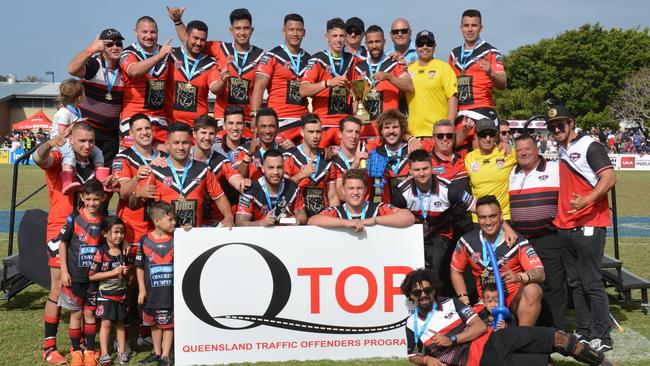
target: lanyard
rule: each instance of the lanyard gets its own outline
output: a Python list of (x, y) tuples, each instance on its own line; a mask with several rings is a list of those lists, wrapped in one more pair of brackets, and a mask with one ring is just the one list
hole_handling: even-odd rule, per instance
[(239, 78), (240, 76), (241, 78), (243, 70), (246, 65), (247, 60), (250, 52), (252, 48), (250, 45), (248, 49), (243, 55), (241, 67), (239, 64), (239, 56), (240, 52), (236, 49), (234, 45), (233, 44), (233, 49), (235, 53), (234, 61), (234, 65), (237, 70)]
[(301, 59), (302, 55), (300, 51), (300, 48), (297, 55), (295, 55), (296, 59), (294, 62), (294, 55), (290, 53), (288, 48), (287, 48), (285, 44), (281, 45), (282, 49), (286, 52), (290, 59), (291, 65), (294, 72), (298, 77), (300, 75), (300, 71)]
[(353, 162), (354, 158), (351, 159), (353, 160), (348, 160), (344, 154), (343, 153), (341, 148), (340, 150), (339, 148), (338, 153), (339, 156), (346, 166), (347, 169), (349, 170), (351, 167), (351, 163)]
[(202, 60), (203, 56), (201, 53), (198, 55), (193, 64), (191, 70), (190, 70), (188, 57), (186, 52), (184, 48), (182, 48), (182, 52), (184, 60), (184, 69), (188, 82), (190, 82), (194, 75), (195, 75), (197, 67), (200, 61)]
[(72, 104), (68, 104), (66, 105), (66, 109), (67, 109), (77, 117), (77, 119), (82, 119), (82, 115), (80, 110), (77, 106), (76, 108), (71, 105)]
[(171, 156), (168, 156), (167, 160), (175, 182), (181, 192), (183, 191), (188, 172), (191, 165), (192, 161), (191, 159), (188, 159), (183, 169), (183, 171), (182, 178), (179, 179), (178, 175), (175, 168), (172, 163)]
[[(136, 42), (135, 45), (136, 50), (138, 51), (144, 60), (148, 59), (148, 54), (144, 52), (139, 43), (140, 42)], [(151, 71), (149, 73), (152, 77), (154, 73), (155, 64), (150, 70)], [(156, 52), (151, 55), (154, 56), (157, 54), (157, 50)]]
[(390, 158), (396, 155), (397, 156), (397, 160), (392, 164), (391, 163), (391, 168), (390, 168), (393, 173), (395, 177), (397, 177), (399, 173), (399, 167), (403, 150), (403, 146), (400, 146), (400, 147), (396, 153), (393, 152), (387, 148), (386, 149), (387, 154), (389, 158)]
[[(367, 202), (364, 202), (364, 205), (362, 211), (360, 215), (360, 219), (363, 220), (366, 216), (367, 211), (369, 206)], [(352, 220), (353, 216), (350, 211), (346, 202), (343, 206), (345, 210), (347, 219), (350, 220)]]
[(155, 155), (155, 151), (152, 146), (151, 151), (151, 157), (150, 159), (146, 159), (138, 150), (134, 145), (132, 149), (136, 154), (143, 162), (145, 166), (148, 166), (149, 165), (148, 161), (154, 160), (156, 156)]
[(464, 44), (461, 45), (460, 64), (463, 72), (464, 71), (465, 71), (467, 63), (469, 62), (472, 55), (474, 51), (475, 50), (485, 42), (479, 38), (474, 48), (470, 50), (465, 50)]
[(270, 193), (266, 184), (266, 179), (265, 177), (261, 177), (259, 181), (262, 188), (265, 194), (266, 199), (268, 207), (268, 210), (271, 211), (275, 208), (276, 204), (283, 192), (284, 188), (284, 177), (282, 180), (279, 188), (273, 201), (271, 200)]
[[(210, 167), (210, 163), (213, 157), (215, 156), (216, 152), (212, 150), (211, 150), (210, 154), (206, 159), (205, 164), (209, 167)], [(194, 159), (194, 147), (192, 147), (190, 152), (190, 156)]]
[(421, 210), (423, 219), (426, 221), (428, 214), (428, 210), (432, 194), (428, 194), (427, 204), (425, 205), (421, 195), (420, 191), (416, 186), (416, 190)]
[(437, 302), (435, 302), (432, 311), (428, 313), (425, 321), (421, 329), (418, 328), (418, 309), (417, 307), (415, 308), (415, 312), (413, 316), (414, 322), (414, 338), (415, 344), (416, 346), (419, 341), (420, 337), (424, 334), (428, 325), (432, 318), (434, 313), (437, 309)]
[[(262, 144), (260, 144), (259, 149), (259, 153), (261, 158), (263, 159), (265, 152), (266, 152)], [(278, 149), (278, 146), (277, 141), (274, 145), (273, 149)]]
[[(315, 170), (315, 172), (311, 174), (311, 178), (314, 182), (315, 180), (319, 170), (320, 160), (321, 157), (318, 151), (316, 153)], [(304, 155), (308, 162), (309, 164), (310, 159), (305, 152), (302, 144), (298, 146), (298, 148), (303, 155)]]
[[(479, 232), (480, 239), (482, 243), (482, 253), (483, 263), (486, 270), (488, 267), (489, 260), (489, 256), (487, 250), (487, 245), (491, 245), (494, 251), (496, 248), (500, 243), (502, 234), (504, 233), (503, 229), (500, 229), (499, 233), (494, 243), (490, 244), (483, 236), (482, 231)], [(495, 275), (495, 277), (498, 270), (498, 268), (494, 269), (493, 270)]]
[(343, 54), (341, 55), (340, 60), (340, 65), (339, 70), (336, 70), (336, 69), (333, 57), (329, 50), (328, 50), (326, 51), (325, 51), (328, 57), (332, 72), (335, 77), (337, 76), (341, 76), (343, 74), (344, 66), (344, 59)]
[(373, 87), (377, 84), (373, 77), (375, 73), (379, 72), (382, 64), (386, 61), (387, 57), (383, 54), (382, 57), (380, 61), (376, 65), (376, 69), (371, 62), (371, 57), (367, 58), (366, 60), (369, 70), (369, 77), (371, 84)]
[(112, 91), (113, 87), (118, 75), (119, 75), (119, 68), (116, 68), (113, 74), (113, 78), (109, 80), (109, 68), (108, 64), (106, 60), (102, 60), (104, 61), (104, 69), (105, 67), (104, 74), (105, 81), (106, 83), (107, 91), (110, 95), (111, 90)]

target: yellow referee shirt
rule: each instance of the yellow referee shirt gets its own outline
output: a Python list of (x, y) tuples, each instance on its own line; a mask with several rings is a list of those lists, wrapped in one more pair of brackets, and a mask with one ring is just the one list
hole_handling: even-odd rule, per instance
[[(516, 157), (514, 151), (507, 156), (505, 156), (503, 151), (496, 146), (491, 153), (487, 155), (482, 155), (480, 149), (476, 149), (467, 154), (464, 161), (470, 181), (473, 197), (479, 198), (488, 195), (494, 195), (500, 203), (504, 220), (510, 220), (509, 181), (509, 176), (511, 171), (516, 164)], [(472, 214), (473, 221), (478, 222), (476, 214)]]
[(408, 71), (413, 81), (414, 87), (414, 93), (406, 93), (406, 97), (408, 105), (409, 119), (408, 127), (412, 135), (417, 136), (432, 136), (433, 127), (434, 123), (441, 119), (447, 119), (447, 111), (448, 99), (457, 94), (457, 79), (453, 70), (449, 64), (440, 60), (433, 59), (425, 66), (421, 66), (417, 60), (408, 67)]

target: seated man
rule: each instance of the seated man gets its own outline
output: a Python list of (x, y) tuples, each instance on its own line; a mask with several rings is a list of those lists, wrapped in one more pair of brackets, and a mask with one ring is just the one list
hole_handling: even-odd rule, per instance
[(490, 330), (469, 307), (459, 300), (436, 296), (442, 284), (433, 271), (426, 269), (418, 269), (407, 274), (401, 285), (401, 292), (416, 305), (414, 314), (407, 318), (405, 326), (409, 361), (417, 365), (437, 366), (448, 365), (475, 366), (507, 366), (511, 365), (542, 366), (548, 365), (549, 355), (556, 352), (587, 364), (610, 366), (615, 364), (605, 358), (604, 353), (596, 351), (587, 344), (580, 343), (574, 335), (569, 335), (562, 331), (543, 327), (509, 327), (495, 331)]
[(477, 199), (476, 208), (480, 228), (463, 235), (457, 244), (451, 259), (451, 281), (455, 291), (461, 301), (469, 305), (466, 285), (463, 278), (463, 273), (469, 263), (476, 281), (476, 286), (479, 296), (482, 297), (482, 284), (495, 276), (495, 271), (492, 267), (487, 250), (487, 245), (491, 245), (499, 264), (498, 273), (504, 280), (505, 305), (509, 307), (511, 312), (522, 326), (534, 326), (541, 310), (542, 289), (539, 284), (543, 283), (545, 275), (543, 266), (532, 245), (521, 235), (512, 247), (507, 245), (502, 227), (503, 219), (499, 203), (495, 196), (489, 195)]
[(272, 148), (263, 154), (262, 171), (264, 175), (252, 183), (251, 187), (241, 194), (236, 217), (236, 226), (273, 226), (277, 224), (304, 224), (307, 220), (302, 195), (297, 184), (284, 176), (284, 161), (281, 152)]
[(308, 224), (327, 228), (348, 227), (352, 228), (357, 232), (362, 232), (365, 226), (372, 226), (376, 224), (394, 227), (406, 227), (414, 224), (415, 219), (412, 213), (408, 210), (396, 208), (392, 204), (369, 202), (365, 200), (367, 188), (366, 185), (367, 177), (361, 170), (355, 169), (350, 169), (343, 176), (343, 189), (346, 203), (335, 207), (330, 207), (309, 219)]

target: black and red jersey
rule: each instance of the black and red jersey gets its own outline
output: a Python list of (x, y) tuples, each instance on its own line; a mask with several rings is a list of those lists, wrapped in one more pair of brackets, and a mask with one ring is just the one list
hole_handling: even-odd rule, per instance
[(574, 198), (573, 193), (582, 196), (587, 196), (593, 192), (599, 180), (598, 174), (613, 167), (609, 158), (602, 144), (594, 140), (588, 135), (580, 133), (574, 140), (570, 141), (567, 148), (559, 146), (558, 153), (560, 160), (560, 187), (558, 201), (558, 214), (553, 223), (558, 227), (562, 229), (569, 229), (582, 226), (605, 227), (611, 225), (608, 200), (607, 194), (592, 204), (574, 213), (569, 213), (573, 208), (570, 203)]
[(197, 117), (208, 113), (208, 98), (210, 86), (219, 79), (220, 75), (217, 66), (217, 60), (213, 57), (202, 55), (198, 60), (188, 57), (182, 47), (173, 48), (169, 58), (169, 74), (166, 81), (165, 113), (168, 121), (180, 121), (192, 126)]
[[(316, 166), (316, 171), (309, 177), (304, 178), (297, 184), (301, 190), (305, 204), (306, 211), (308, 216), (313, 216), (329, 206), (329, 202), (327, 194), (329, 184), (334, 184), (336, 180), (332, 177), (333, 171), (331, 160), (326, 160), (324, 152), (320, 148), (317, 152), (314, 162)], [(310, 158), (303, 153), (302, 146), (298, 146), (288, 150), (284, 155), (284, 174), (288, 177), (292, 177), (298, 174), (304, 166), (310, 162)]]
[(173, 309), (173, 293), (174, 271), (173, 265), (174, 251), (174, 242), (171, 236), (159, 239), (154, 238), (152, 234), (150, 233), (141, 239), (135, 261), (135, 265), (144, 269), (144, 278), (146, 293), (145, 309)]
[[(234, 166), (226, 157), (220, 154), (215, 151), (211, 151), (211, 155), (205, 162), (209, 167), (213, 173), (218, 183), (235, 211), (239, 197), (239, 193), (235, 188), (230, 185), (229, 180), (233, 177), (240, 175), (239, 171)], [(218, 208), (215, 201), (207, 198), (203, 207), (203, 225), (211, 226), (217, 222), (223, 220), (224, 216)]]
[[(88, 275), (89, 277), (97, 273), (104, 272), (109, 272), (122, 265), (129, 265), (130, 261), (128, 255), (124, 255), (121, 251), (117, 256), (110, 253), (110, 248), (107, 244), (103, 244), (96, 252), (92, 260)], [(115, 277), (99, 281), (98, 292), (98, 299), (104, 299), (121, 302), (125, 300), (127, 288), (127, 277)]]
[[(262, 166), (263, 156), (266, 152), (261, 145), (253, 154), (251, 161), (248, 166), (248, 178), (254, 181), (262, 177), (263, 175), (262, 170)], [(273, 149), (277, 150), (284, 155), (285, 151), (278, 143), (274, 143)], [(251, 142), (249, 141), (242, 146), (245, 150), (250, 152), (250, 146)], [(244, 160), (243, 159), (245, 155), (243, 155), (240, 160)]]
[(207, 41), (204, 49), (206, 53), (217, 59), (218, 66), (220, 70), (228, 70), (231, 76), (223, 90), (217, 97), (214, 107), (214, 119), (223, 119), (226, 106), (231, 105), (240, 105), (244, 110), (245, 119), (248, 119), (251, 111), (250, 104), (256, 70), (258, 64), (264, 55), (264, 51), (256, 46), (250, 45), (248, 51), (244, 52), (237, 51), (232, 43), (216, 41)]
[(251, 221), (257, 221), (263, 219), (272, 210), (276, 216), (286, 212), (287, 217), (293, 217), (296, 211), (304, 210), (304, 203), (300, 189), (296, 183), (287, 178), (283, 178), (280, 189), (276, 195), (267, 197), (268, 187), (265, 177), (261, 177), (252, 183), (251, 187), (246, 190), (240, 197), (238, 206), (237, 213), (251, 216)]
[(463, 157), (456, 153), (453, 153), (451, 160), (445, 160), (439, 157), (435, 152), (435, 142), (433, 138), (428, 139), (423, 139), (422, 142), (423, 149), (432, 154), (432, 160), (431, 158), (433, 172), (439, 177), (451, 181), (459, 179), (468, 179), (467, 171), (465, 166)]
[(347, 203), (334, 207), (329, 207), (322, 211), (320, 214), (327, 216), (350, 220), (357, 219), (361, 220), (375, 217), (391, 215), (397, 212), (398, 208), (389, 203), (377, 202), (365, 202), (361, 214), (357, 215), (352, 214), (349, 210)]
[[(298, 55), (294, 55), (289, 53), (287, 48), (280, 45), (265, 53), (257, 67), (256, 73), (268, 77), (270, 80), (268, 86), (268, 97), (267, 101), (268, 107), (274, 109), (280, 119), (291, 118), (298, 118), (308, 112), (306, 98), (300, 97), (300, 79), (304, 73), (311, 57), (305, 50), (301, 49)], [(279, 126), (284, 130), (288, 126)]]
[[(309, 62), (306, 70), (301, 79), (301, 83), (316, 83), (332, 79), (337, 75), (345, 76), (349, 80), (355, 80), (357, 77), (354, 68), (358, 59), (352, 54), (345, 52), (339, 57), (331, 56), (331, 63), (328, 51), (320, 51), (313, 55)], [(323, 90), (312, 97), (312, 102), (313, 112), (319, 115), (323, 127), (328, 128), (338, 127), (340, 119), (348, 115), (352, 112), (350, 95), (348, 88), (342, 87), (328, 87)]]
[[(122, 73), (119, 67), (115, 69), (106, 68), (108, 65), (101, 55), (95, 55), (87, 60), (85, 67), (85, 72), (82, 80), (84, 87), (85, 99), (79, 104), (79, 108), (89, 124), (100, 130), (107, 131), (119, 131), (120, 114), (122, 110), (123, 97), (124, 93), (122, 78)], [(108, 89), (108, 83), (112, 83), (110, 93)]]
[(357, 62), (355, 67), (355, 71), (359, 78), (367, 81), (369, 88), (364, 106), (369, 115), (371, 120), (376, 120), (377, 116), (387, 110), (399, 108), (399, 102), (400, 90), (394, 84), (387, 80), (383, 80), (375, 84), (374, 75), (378, 72), (383, 72), (391, 74), (398, 78), (410, 78), (408, 72), (402, 62), (393, 60), (383, 55), (383, 59), (374, 65), (370, 58)]
[(416, 185), (414, 177), (409, 177), (397, 186), (391, 195), (392, 202), (396, 207), (407, 209), (414, 214), (419, 223), (426, 223), (424, 230), (424, 240), (431, 239), (439, 235), (451, 240), (453, 235), (452, 228), (452, 213), (450, 209), (455, 206), (459, 206), (468, 211), (475, 199), (462, 183), (458, 181), (451, 182), (441, 178), (433, 174), (431, 188), (426, 192), (420, 192)]
[(156, 55), (147, 53), (136, 43), (124, 48), (120, 61), (120, 68), (123, 79), (124, 85), (123, 107), (120, 119), (125, 120), (138, 113), (143, 113), (149, 116), (160, 117), (165, 116), (163, 108), (165, 97), (165, 82), (168, 75), (168, 57), (163, 58), (153, 66), (149, 73), (135, 78), (129, 77), (127, 71), (130, 65), (143, 61)]
[(94, 219), (88, 218), (81, 209), (79, 212), (69, 215), (57, 239), (67, 243), (67, 268), (73, 282), (77, 282), (82, 283), (89, 282), (88, 273), (92, 263), (93, 258), (101, 243), (101, 216)]

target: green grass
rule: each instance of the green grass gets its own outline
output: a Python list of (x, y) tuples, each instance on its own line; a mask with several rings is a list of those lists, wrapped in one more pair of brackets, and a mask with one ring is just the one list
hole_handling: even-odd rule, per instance
[[(40, 364), (40, 350), (43, 328), (42, 322), (43, 306), (48, 292), (33, 284), (9, 302), (0, 302), (0, 348), (3, 352), (0, 364), (15, 365), (31, 365)], [(650, 173), (628, 172), (617, 172), (618, 183), (617, 187), (619, 216), (648, 216), (645, 199), (639, 199), (639, 192), (645, 192)], [(628, 305), (618, 303), (614, 291), (610, 289), (610, 300), (612, 312), (618, 321), (630, 332), (635, 332), (650, 340), (650, 317), (644, 314), (638, 302)], [(645, 278), (650, 278), (650, 267), (645, 255), (650, 244), (650, 238), (623, 238), (620, 245), (621, 257), (626, 268)], [(261, 365), (302, 365), (315, 366), (338, 365), (410, 365), (406, 360), (373, 359), (341, 362), (329, 361), (270, 363), (257, 363)], [(43, 172), (36, 167), (20, 167), (18, 199), (26, 196), (44, 183)], [(12, 166), (0, 165), (0, 181), (6, 182), (0, 186), (0, 210), (9, 210), (10, 201)], [(48, 209), (47, 196), (44, 189), (18, 209), (40, 208)], [(69, 349), (69, 340), (67, 336), (67, 315), (64, 311), (59, 332), (59, 349), (65, 350)], [(0, 257), (4, 257), (7, 249), (7, 234), (0, 234)], [(149, 350), (140, 350), (129, 364), (136, 365), (138, 360), (144, 357)], [(624, 363), (638, 366), (650, 364), (649, 360)], [(578, 365), (574, 362), (558, 361), (558, 365)], [(606, 249), (609, 254), (613, 252), (611, 238)], [(634, 297), (638, 299), (640, 295), (633, 292)]]

